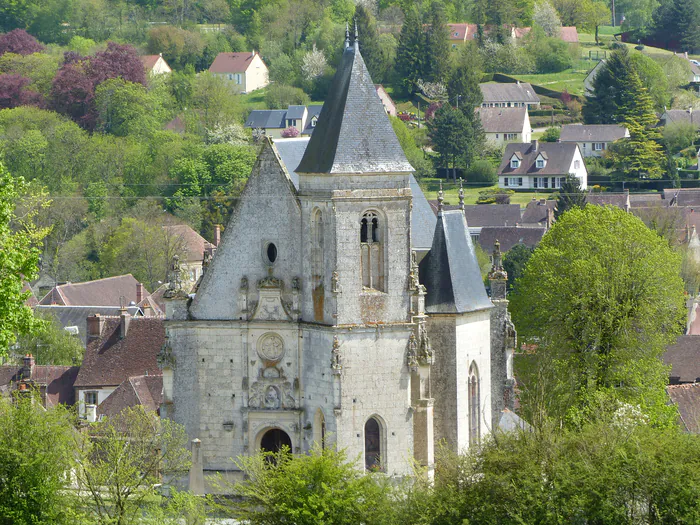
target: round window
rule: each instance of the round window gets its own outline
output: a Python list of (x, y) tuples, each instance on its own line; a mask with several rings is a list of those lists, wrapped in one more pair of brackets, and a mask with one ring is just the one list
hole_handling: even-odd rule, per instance
[(276, 261), (278, 253), (277, 250), (276, 245), (273, 243), (269, 243), (266, 252), (267, 258), (270, 263), (274, 263)]

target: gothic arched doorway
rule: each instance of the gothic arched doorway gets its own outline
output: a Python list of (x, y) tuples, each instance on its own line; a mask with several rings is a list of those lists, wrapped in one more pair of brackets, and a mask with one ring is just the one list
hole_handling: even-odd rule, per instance
[(288, 434), (282, 430), (277, 428), (274, 428), (267, 431), (261, 438), (260, 447), (263, 452), (270, 452), (277, 453), (285, 446), (290, 453), (292, 450), (292, 443)]

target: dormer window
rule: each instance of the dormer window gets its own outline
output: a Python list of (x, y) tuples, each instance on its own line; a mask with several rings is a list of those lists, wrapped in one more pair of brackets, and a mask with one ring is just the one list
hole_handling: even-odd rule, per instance
[(510, 162), (510, 166), (512, 169), (516, 169), (519, 168), (520, 164), (520, 160), (516, 158), (512, 158)]
[(545, 167), (546, 165), (546, 161), (541, 155), (537, 157), (536, 162), (536, 167), (537, 169), (541, 169)]
[(316, 116), (313, 116), (311, 120), (311, 127), (315, 127), (317, 123), (317, 119), (318, 120)]

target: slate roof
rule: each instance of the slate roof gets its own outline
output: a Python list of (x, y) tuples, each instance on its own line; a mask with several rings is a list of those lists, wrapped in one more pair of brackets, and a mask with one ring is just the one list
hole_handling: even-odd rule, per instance
[(251, 64), (254, 57), (253, 53), (249, 52), (223, 52), (218, 54), (209, 68), (209, 72), (214, 73), (242, 73), (246, 71)]
[(533, 104), (537, 104), (541, 101), (535, 92), (530, 83), (520, 82), (518, 83), (483, 83), (479, 85), (483, 96), (483, 103), (521, 102)]
[(514, 412), (513, 412), (507, 408), (501, 411), (501, 416), (499, 420), (498, 429), (503, 432), (526, 431), (531, 431), (532, 429), (531, 425), (529, 424)]
[(700, 433), (700, 382), (693, 384), (671, 385), (667, 386), (667, 392), (671, 400), (677, 407), (682, 424), (688, 432), (696, 433)]
[[(574, 155), (578, 147), (576, 143), (538, 143), (536, 148), (530, 143), (508, 143), (506, 147), (498, 173), (505, 175), (568, 175), (572, 165)], [(537, 169), (535, 161), (540, 153), (544, 154), (547, 161), (543, 168)], [(522, 159), (518, 168), (510, 168), (510, 160), (515, 153)]]
[(291, 105), (288, 106), (286, 118), (289, 119), (302, 119), (304, 111), (307, 107), (303, 105)]
[[(54, 305), (38, 305), (34, 311), (38, 314), (42, 314), (51, 315), (62, 328), (71, 327), (78, 327), (78, 336), (81, 340), (83, 347), (86, 343), (87, 321), (87, 317), (91, 315), (98, 314), (102, 316), (119, 316), (120, 307), (116, 306), (76, 306)], [(132, 317), (138, 316), (142, 315), (141, 310), (138, 306), (128, 306), (127, 310)]]
[[(411, 237), (413, 249), (421, 251), (429, 249), (432, 244), (432, 239), (436, 221), (435, 216), (423, 192), (413, 174), (408, 177), (413, 196), (413, 203), (411, 219), (412, 226)], [(310, 140), (306, 137), (296, 137), (298, 138), (279, 140), (274, 143), (294, 185), (297, 190), (299, 186), (299, 177), (293, 167), (298, 165)]]
[(294, 171), (308, 173), (361, 173), (412, 172), (413, 168), (406, 159), (359, 51), (350, 46), (345, 49), (317, 123), (301, 162)]
[(597, 193), (589, 192), (585, 197), (586, 204), (589, 204), (601, 206), (614, 206), (626, 211), (629, 210), (629, 201), (627, 193)]
[(322, 109), (323, 105), (308, 105), (307, 108), (307, 119), (306, 126), (304, 130), (302, 130), (302, 135), (311, 135), (315, 129), (315, 127), (311, 125), (312, 117), (316, 116), (317, 117), (319, 116)]
[(142, 375), (128, 378), (123, 382), (96, 408), (99, 415), (113, 416), (118, 414), (126, 408), (138, 406), (142, 406), (149, 411), (158, 411), (162, 403), (163, 395), (162, 391), (163, 387), (163, 380), (162, 375), (158, 376), (151, 375), (147, 376)]
[(155, 360), (165, 341), (165, 328), (162, 320), (157, 318), (131, 318), (126, 338), (120, 339), (120, 318), (105, 318), (101, 337), (88, 342), (82, 365), (74, 387), (87, 387), (118, 386), (129, 377), (144, 375), (163, 375)]
[(672, 384), (700, 382), (700, 335), (685, 335), (679, 337), (675, 344), (668, 346), (663, 356), (664, 363), (672, 366), (670, 374), (670, 383)]
[(527, 107), (509, 108), (488, 107), (490, 108), (479, 107), (476, 110), (480, 117), (484, 132), (489, 133), (522, 133), (524, 128), (527, 111)]
[(613, 124), (587, 125), (579, 124), (568, 124), (561, 127), (560, 142), (613, 142), (623, 138), (628, 135), (626, 126)]
[(286, 126), (285, 117), (287, 113), (287, 110), (254, 110), (249, 114), (244, 127), (253, 128), (261, 128), (270, 129), (285, 128)]
[(667, 109), (662, 116), (664, 125), (676, 123), (688, 123), (693, 125), (697, 128), (700, 128), (700, 116), (697, 111), (681, 109)]
[(519, 204), (497, 204), (485, 205), (464, 205), (464, 213), (469, 227), (489, 227), (514, 226), (521, 222), (521, 212)]
[(526, 206), (525, 210), (523, 212), (521, 223), (524, 224), (541, 224), (547, 222), (548, 214), (548, 209), (553, 211), (556, 207), (556, 201), (554, 200), (537, 199), (533, 198)]
[(535, 248), (539, 243), (546, 232), (546, 228), (530, 227), (487, 227), (482, 229), (479, 235), (479, 243), (486, 253), (492, 253), (495, 241), (499, 240), (501, 251), (505, 253), (518, 244), (522, 244), (531, 248)]
[(604, 66), (605, 60), (603, 59), (598, 62), (588, 73), (584, 80), (584, 93), (593, 91), (595, 78), (597, 77), (597, 75)]
[(630, 193), (629, 198), (631, 207), (648, 207), (652, 206), (663, 205), (661, 193), (650, 193), (638, 194)]
[(464, 214), (459, 210), (449, 210), (438, 214), (437, 222), (431, 250), (422, 260), (419, 267), (420, 282), (426, 286), (425, 309), (427, 313), (464, 313), (491, 308), (492, 304), (487, 295), (482, 279), (474, 248)]
[[(73, 386), (80, 367), (74, 366), (60, 366), (34, 365), (31, 380), (41, 388), (46, 400), (46, 407), (55, 406), (59, 404), (72, 405), (75, 399)], [(0, 393), (8, 392), (14, 388), (14, 383), (23, 379), (22, 373), (23, 365), (6, 365), (0, 367)]]
[(663, 197), (666, 205), (671, 206), (673, 205), (678, 206), (689, 206), (700, 207), (700, 189), (663, 189)]
[(136, 302), (136, 293), (138, 282), (130, 273), (125, 275), (112, 277), (91, 281), (76, 283), (70, 283), (56, 286), (39, 301), (40, 305), (60, 304), (70, 306), (120, 306), (120, 297), (127, 305), (133, 301)]

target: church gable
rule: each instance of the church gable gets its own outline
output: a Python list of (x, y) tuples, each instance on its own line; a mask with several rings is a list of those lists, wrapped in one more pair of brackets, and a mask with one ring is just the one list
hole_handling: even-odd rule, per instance
[[(226, 228), (220, 245), (213, 260), (205, 274), (190, 308), (190, 315), (196, 319), (228, 319), (235, 320), (253, 318), (258, 300), (258, 285), (266, 288), (272, 278), (280, 289), (278, 302), (291, 293), (301, 272), (299, 241), (301, 221), (301, 212), (295, 189), (274, 145), (269, 141), (265, 141), (239, 202)], [(280, 319), (287, 319), (291, 313), (277, 309)]]

